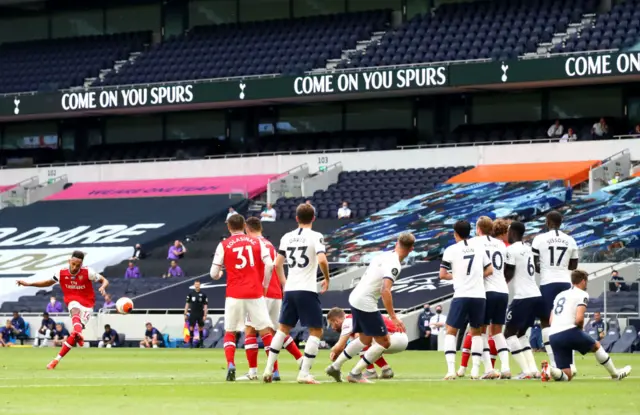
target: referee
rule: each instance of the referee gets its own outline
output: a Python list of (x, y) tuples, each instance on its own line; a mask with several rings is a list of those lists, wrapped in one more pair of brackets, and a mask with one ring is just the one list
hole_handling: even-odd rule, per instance
[(200, 285), (200, 281), (197, 279), (194, 283), (194, 289), (187, 295), (184, 313), (186, 321), (188, 319), (190, 338), (189, 342), (191, 348), (193, 348), (194, 330), (196, 323), (198, 324), (199, 338), (198, 346), (203, 349), (203, 338), (204, 320), (206, 319), (208, 310), (208, 299), (205, 293), (201, 292)]

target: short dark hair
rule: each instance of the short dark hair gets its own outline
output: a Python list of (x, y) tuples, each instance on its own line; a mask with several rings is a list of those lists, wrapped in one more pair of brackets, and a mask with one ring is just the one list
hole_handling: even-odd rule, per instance
[(84, 252), (77, 250), (75, 252), (74, 250), (71, 256), (73, 257), (71, 258), (76, 258), (82, 260), (84, 260), (85, 255)]
[(237, 214), (234, 215), (230, 216), (228, 220), (227, 221), (228, 227), (233, 231), (244, 231), (245, 221), (244, 216)]
[(525, 233), (526, 232), (526, 228), (524, 223), (517, 221), (512, 221), (509, 227), (509, 231), (519, 238), (521, 239)]
[(315, 216), (315, 212), (314, 208), (310, 205), (304, 204), (300, 204), (296, 210), (296, 217), (300, 224), (311, 224), (313, 221)]
[(109, 329), (112, 327), (108, 324), (107, 324), (103, 327), (106, 329), (104, 330)]
[(546, 219), (547, 223), (550, 227), (554, 227), (556, 229), (560, 228), (563, 219), (561, 213), (555, 210), (552, 211), (551, 211), (546, 215)]
[(199, 280), (195, 280), (194, 283), (195, 284), (196, 283), (200, 283), (202, 282), (198, 279)]
[(580, 283), (585, 280), (588, 280), (588, 274), (586, 271), (580, 270), (575, 270), (571, 272), (571, 281), (573, 285), (576, 285)]
[(45, 311), (43, 314), (43, 316), (49, 316), (49, 313)]
[(453, 228), (455, 232), (460, 238), (465, 239), (469, 238), (471, 231), (471, 227), (469, 222), (465, 220), (460, 220), (455, 223)]
[(246, 221), (246, 225), (251, 231), (256, 232), (262, 232), (263, 228), (262, 226), (262, 222), (256, 217), (249, 217)]

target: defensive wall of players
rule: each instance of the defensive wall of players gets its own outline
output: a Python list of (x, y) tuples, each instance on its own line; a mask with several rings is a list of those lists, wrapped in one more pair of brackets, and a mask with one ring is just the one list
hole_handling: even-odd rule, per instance
[(0, 170), (0, 185), (13, 185), (36, 175), (41, 182), (65, 174), (70, 182), (87, 182), (205, 177), (235, 176), (265, 174), (279, 174), (304, 164), (308, 166), (310, 173), (314, 173), (336, 163), (341, 163), (344, 171), (407, 168), (444, 167), (454, 165), (504, 164), (598, 160), (629, 148), (632, 159), (640, 159), (640, 138), (565, 143), (553, 142), (541, 142), (505, 145), (483, 145), (452, 147), (401, 149), (394, 151), (368, 151), (365, 158), (361, 152), (337, 152), (249, 156), (245, 157), (225, 157), (183, 161), (170, 161), (151, 163), (124, 163), (85, 165), (56, 165), (28, 168)]

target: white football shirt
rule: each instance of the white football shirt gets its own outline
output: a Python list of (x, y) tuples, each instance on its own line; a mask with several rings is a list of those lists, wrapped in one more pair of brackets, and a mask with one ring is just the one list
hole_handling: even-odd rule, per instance
[(399, 258), (395, 251), (379, 253), (373, 259), (358, 283), (349, 296), (349, 304), (359, 310), (367, 312), (373, 312), (378, 311), (378, 301), (380, 298), (384, 279), (389, 279), (395, 282), (401, 271), (401, 266)]
[(574, 286), (570, 289), (562, 292), (556, 296), (551, 314), (552, 318), (550, 335), (577, 327), (576, 324), (576, 312), (579, 306), (587, 306), (589, 298), (588, 293)]
[(341, 327), (341, 331), (340, 336), (352, 336), (353, 334), (353, 322), (352, 315), (348, 314), (347, 314), (344, 319)]
[(453, 277), (454, 294), (454, 298), (486, 298), (484, 284), (484, 269), (491, 264), (481, 244), (477, 244), (470, 240), (463, 240), (446, 248), (442, 260), (441, 267), (452, 273)]
[(288, 273), (284, 291), (306, 291), (317, 292), (317, 274), (318, 266), (317, 255), (325, 252), (324, 241), (323, 235), (320, 233), (308, 228), (299, 228), (285, 234), (281, 239), (278, 251), (279, 254), (284, 256), (288, 265)]
[(532, 243), (532, 250), (534, 257), (539, 257), (541, 281), (540, 279), (540, 285), (544, 285), (554, 283), (570, 283), (570, 272), (568, 268), (570, 259), (579, 259), (579, 253), (577, 245), (574, 239), (570, 236), (558, 230), (553, 230), (536, 236)]
[(473, 243), (480, 244), (484, 249), (485, 253), (490, 260), (494, 270), (493, 274), (484, 279), (484, 287), (487, 292), (509, 293), (508, 287), (504, 275), (504, 263), (506, 255), (506, 247), (503, 242), (495, 238), (488, 236), (479, 236), (474, 238), (473, 239)]
[(535, 267), (533, 261), (533, 255), (530, 247), (520, 241), (510, 245), (507, 249), (505, 263), (515, 267), (514, 275), (511, 283), (514, 288), (514, 299), (520, 299), (531, 298), (541, 296), (541, 293), (535, 281)]

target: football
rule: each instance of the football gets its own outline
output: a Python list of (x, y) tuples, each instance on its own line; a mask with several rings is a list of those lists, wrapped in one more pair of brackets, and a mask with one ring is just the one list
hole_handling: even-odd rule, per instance
[(126, 314), (130, 313), (133, 309), (134, 308), (133, 303), (131, 299), (126, 297), (122, 297), (116, 301), (116, 308), (118, 312), (122, 314)]

